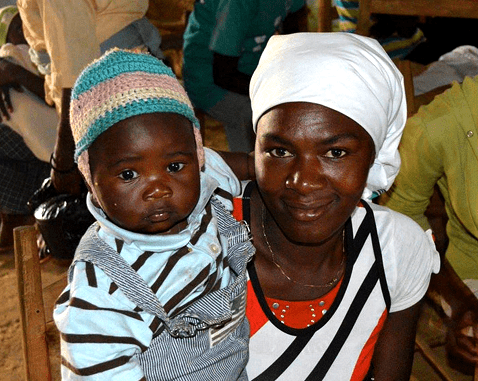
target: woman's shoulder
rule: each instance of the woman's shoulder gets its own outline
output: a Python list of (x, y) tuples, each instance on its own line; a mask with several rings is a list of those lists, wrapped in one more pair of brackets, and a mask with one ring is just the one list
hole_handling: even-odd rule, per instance
[(393, 210), (387, 207), (372, 203), (368, 203), (373, 213), (374, 219), (382, 249), (386, 251), (388, 255), (397, 255), (410, 257), (414, 255), (417, 251), (426, 249), (431, 255), (435, 250), (435, 246), (433, 240), (432, 235), (430, 230), (425, 232), (416, 222), (409, 217)]
[[(424, 233), (423, 229), (413, 220), (409, 217), (401, 213), (395, 211), (385, 206), (377, 204), (371, 202), (367, 202), (367, 204), (372, 210), (377, 228), (378, 231), (382, 230), (382, 228), (389, 228), (397, 229), (397, 231), (401, 231), (408, 230), (420, 235)], [(359, 210), (364, 209), (362, 213), (364, 216), (366, 212), (364, 207), (360, 208), (359, 206)], [(362, 201), (363, 203), (367, 201)]]
[(437, 273), (440, 267), (440, 258), (435, 246), (430, 229), (425, 232), (417, 223), (407, 216), (380, 205), (370, 204), (375, 220), (380, 244), (383, 263), (386, 279), (392, 303), (390, 312), (402, 310), (411, 306), (420, 300), (427, 290), (431, 273)]

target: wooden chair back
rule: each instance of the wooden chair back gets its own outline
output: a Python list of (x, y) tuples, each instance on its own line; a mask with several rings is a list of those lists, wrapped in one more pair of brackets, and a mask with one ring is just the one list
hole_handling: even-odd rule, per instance
[(440, 17), (467, 18), (478, 18), (478, 1), (476, 0), (380, 0), (359, 0), (359, 13), (357, 29), (357, 33), (363, 35), (368, 35), (368, 31), (370, 27), (371, 23), (370, 19), (372, 14), (404, 15), (409, 16)]
[(332, 0), (317, 0), (318, 9), (317, 19), (318, 18), (317, 32), (332, 32), (332, 22), (333, 18), (337, 16), (337, 13), (334, 7), (333, 8)]
[(52, 313), (56, 299), (66, 285), (66, 276), (44, 288), (42, 284), (41, 269), (37, 242), (38, 232), (34, 226), (22, 226), (14, 229), (14, 242), (15, 264), (17, 279), (21, 329), (26, 381), (47, 381), (52, 380), (52, 373), (47, 338), (47, 326), (53, 322)]
[[(412, 71), (410, 62), (405, 60), (398, 60), (394, 62), (404, 77), (406, 97), (407, 102), (408, 116), (412, 115), (417, 111), (417, 107), (415, 105)], [(332, 32), (332, 19), (334, 14), (337, 14), (333, 10), (333, 4), (332, 0), (318, 0), (318, 32)], [(361, 34), (366, 36), (368, 33), (368, 29), (370, 25), (363, 22), (363, 18), (370, 19), (370, 13), (366, 14), (362, 8), (370, 8), (370, 3), (374, 2), (374, 0), (360, 0), (359, 5), (359, 17), (358, 24), (361, 25), (364, 30)]]

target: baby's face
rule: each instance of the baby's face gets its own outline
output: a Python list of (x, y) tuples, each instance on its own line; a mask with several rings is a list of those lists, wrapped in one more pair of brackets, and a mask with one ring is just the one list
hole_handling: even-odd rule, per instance
[(99, 136), (88, 150), (92, 179), (99, 205), (111, 221), (123, 228), (130, 231), (149, 234), (177, 233), (187, 225), (187, 218), (197, 204), (200, 191), (200, 172), (193, 129), (190, 121), (182, 116), (170, 113), (155, 113), (135, 116), (117, 123)]

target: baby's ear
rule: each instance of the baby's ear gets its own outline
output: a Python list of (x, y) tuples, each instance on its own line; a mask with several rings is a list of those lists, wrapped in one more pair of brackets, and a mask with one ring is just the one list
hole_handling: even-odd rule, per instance
[(97, 199), (96, 192), (94, 192), (92, 188), (90, 183), (84, 179), (84, 183), (85, 183), (89, 193), (91, 194), (91, 200), (94, 206), (101, 209), (101, 207)]
[(101, 207), (96, 197), (93, 193), (89, 192), (92, 194), (91, 200), (94, 206), (100, 209), (101, 209)]

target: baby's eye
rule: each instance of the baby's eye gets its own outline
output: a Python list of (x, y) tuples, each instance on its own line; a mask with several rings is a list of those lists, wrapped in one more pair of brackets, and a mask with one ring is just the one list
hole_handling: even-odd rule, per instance
[(292, 155), (289, 151), (283, 148), (275, 148), (267, 152), (271, 155), (270, 156), (278, 158), (291, 157)]
[(167, 168), (168, 172), (174, 173), (179, 171), (184, 168), (185, 164), (183, 163), (177, 162), (173, 162), (175, 163), (170, 163)]
[(129, 181), (137, 177), (138, 177), (138, 173), (133, 170), (125, 170), (121, 172), (119, 176), (120, 178), (126, 181)]
[(330, 149), (326, 154), (325, 156), (331, 158), (338, 158), (343, 157), (346, 153), (344, 150), (336, 148), (332, 149)]

